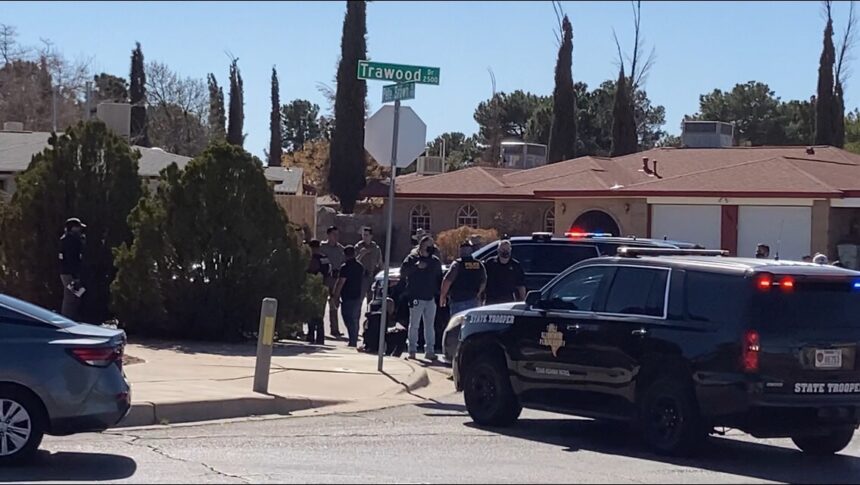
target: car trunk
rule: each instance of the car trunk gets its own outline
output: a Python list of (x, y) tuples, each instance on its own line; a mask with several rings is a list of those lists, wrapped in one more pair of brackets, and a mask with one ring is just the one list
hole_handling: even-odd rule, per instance
[(860, 342), (860, 283), (855, 288), (855, 281), (847, 278), (831, 279), (774, 276), (770, 279), (759, 277), (756, 281), (756, 289), (750, 305), (750, 330), (744, 336), (741, 352), (758, 353), (745, 364), (742, 354), (742, 365), (752, 365), (757, 361), (758, 372), (765, 381), (765, 392), (792, 395), (853, 395), (860, 398), (860, 373), (858, 363), (858, 346)]

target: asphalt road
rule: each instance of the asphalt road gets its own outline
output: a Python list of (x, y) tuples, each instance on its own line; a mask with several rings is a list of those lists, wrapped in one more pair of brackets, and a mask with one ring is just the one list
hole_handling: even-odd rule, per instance
[(712, 438), (703, 457), (692, 459), (666, 459), (647, 452), (620, 426), (546, 413), (526, 411), (517, 427), (492, 431), (475, 428), (464, 411), (461, 395), (451, 395), (441, 400), (371, 412), (306, 418), (300, 417), (130, 431), (46, 439), (37, 462), (25, 468), (0, 469), (0, 482), (83, 481), (244, 483), (249, 482), (430, 483), (441, 482), (568, 482), (705, 483), (754, 481), (856, 483), (860, 477), (860, 436), (843, 455), (820, 460), (802, 455), (786, 440), (757, 441), (732, 432), (728, 437)]

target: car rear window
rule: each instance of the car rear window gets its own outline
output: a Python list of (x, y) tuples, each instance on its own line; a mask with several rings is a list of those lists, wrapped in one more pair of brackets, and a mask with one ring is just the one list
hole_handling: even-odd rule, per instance
[(74, 321), (70, 320), (63, 316), (27, 302), (5, 295), (0, 294), (0, 304), (13, 311), (60, 328), (64, 328), (76, 325)]
[(793, 291), (782, 291), (776, 286), (767, 291), (756, 290), (752, 299), (751, 312), (752, 319), (759, 328), (860, 328), (860, 289), (855, 289), (852, 281), (835, 283), (827, 282), (810, 282), (796, 281)]
[(524, 272), (529, 273), (558, 274), (575, 264), (586, 259), (598, 257), (597, 247), (589, 245), (563, 244), (515, 244), (512, 248), (512, 256), (522, 264)]
[(734, 275), (696, 271), (687, 271), (685, 281), (686, 307), (688, 318), (693, 321), (725, 325), (742, 323), (744, 310), (749, 302), (748, 298), (751, 291), (749, 281), (740, 275)]
[(618, 267), (609, 291), (605, 306), (605, 313), (640, 315), (661, 317), (664, 315), (666, 286), (669, 271), (662, 269), (627, 267)]

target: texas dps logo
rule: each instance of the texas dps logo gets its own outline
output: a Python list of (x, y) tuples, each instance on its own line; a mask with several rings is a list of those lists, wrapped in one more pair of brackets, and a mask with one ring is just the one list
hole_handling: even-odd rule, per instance
[(553, 324), (549, 324), (547, 327), (547, 331), (541, 333), (540, 345), (544, 345), (550, 347), (551, 350), (554, 357), (557, 357), (558, 350), (565, 345), (563, 333), (559, 331), (557, 325)]

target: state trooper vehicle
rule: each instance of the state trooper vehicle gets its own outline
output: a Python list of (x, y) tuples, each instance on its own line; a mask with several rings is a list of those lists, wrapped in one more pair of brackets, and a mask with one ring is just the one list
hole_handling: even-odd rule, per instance
[(809, 263), (726, 257), (722, 251), (645, 248), (619, 248), (617, 256), (588, 259), (568, 269), (539, 291), (530, 292), (525, 302), (484, 307), (462, 314), (461, 345), (453, 363), (456, 389), (463, 392), (468, 413), (479, 426), (514, 425), (523, 407), (630, 422), (653, 450), (663, 454), (689, 454), (710, 434), (732, 427), (761, 438), (790, 437), (803, 452), (820, 455), (837, 453), (849, 444), (860, 421), (860, 272)]

